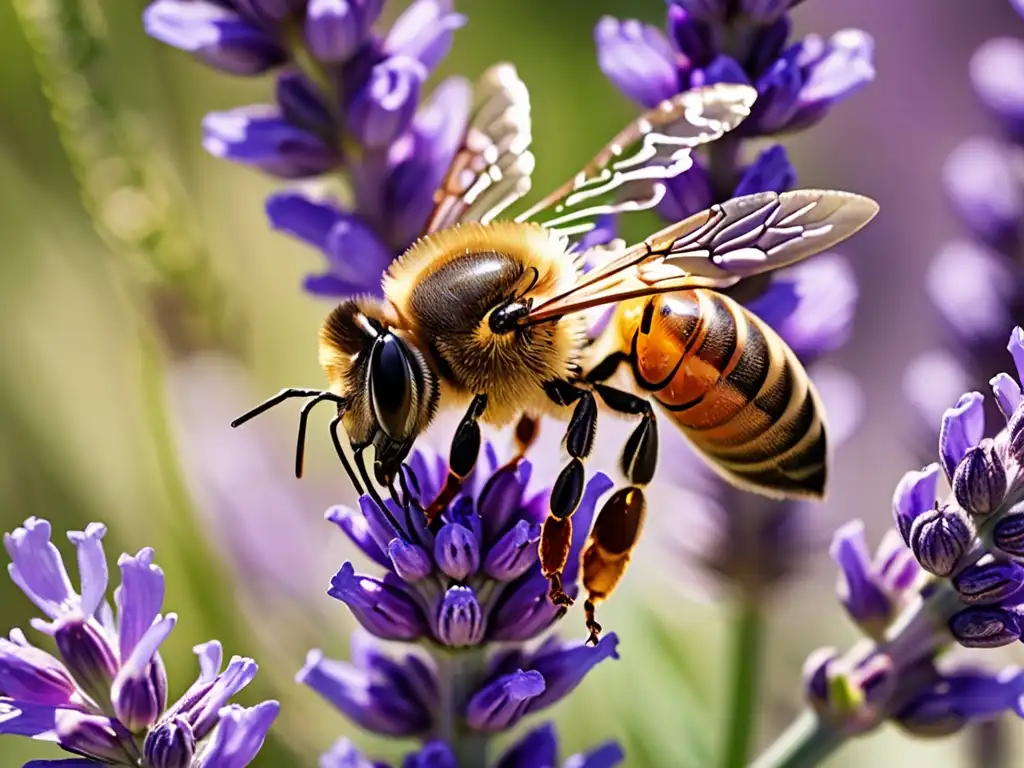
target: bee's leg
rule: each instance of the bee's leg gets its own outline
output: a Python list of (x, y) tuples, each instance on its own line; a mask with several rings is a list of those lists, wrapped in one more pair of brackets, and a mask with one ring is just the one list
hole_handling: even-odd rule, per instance
[(641, 416), (641, 421), (628, 440), (621, 459), (621, 468), (631, 485), (617, 491), (606, 501), (598, 515), (582, 560), (583, 586), (589, 593), (584, 606), (590, 636), (589, 641), (596, 644), (602, 628), (595, 620), (596, 604), (611, 594), (626, 569), (644, 522), (646, 504), (642, 487), (650, 482), (655, 472), (658, 448), (657, 428), (653, 409), (648, 401), (633, 394), (595, 383), (595, 390), (608, 407), (617, 412)]
[(565, 406), (576, 403), (565, 437), (565, 447), (571, 458), (556, 480), (551, 492), (549, 514), (543, 525), (540, 546), (540, 557), (543, 574), (550, 582), (549, 598), (556, 605), (570, 606), (574, 602), (563, 590), (562, 573), (567, 561), (572, 539), (572, 516), (581, 500), (585, 483), (584, 461), (591, 452), (597, 419), (597, 408), (593, 393), (566, 381), (554, 381), (544, 386), (550, 399), (556, 403)]
[(478, 421), (487, 406), (487, 394), (480, 394), (475, 396), (463, 418), (457, 428), (452, 441), (449, 460), (449, 473), (444, 486), (438, 495), (425, 510), (428, 525), (432, 523), (440, 513), (452, 500), (460, 489), (466, 477), (472, 472), (478, 457), (481, 440), (481, 435)]

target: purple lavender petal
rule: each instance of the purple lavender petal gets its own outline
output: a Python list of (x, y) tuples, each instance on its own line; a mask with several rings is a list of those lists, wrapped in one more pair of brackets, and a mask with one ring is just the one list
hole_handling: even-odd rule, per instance
[(678, 56), (661, 30), (634, 20), (622, 21), (610, 16), (604, 16), (598, 22), (593, 33), (598, 51), (598, 63), (601, 70), (622, 93), (647, 108), (651, 108), (680, 91), (680, 78), (677, 70)]
[(346, 111), (347, 129), (365, 146), (372, 149), (386, 148), (409, 127), (416, 111), (420, 96), (421, 87), (428, 74), (422, 63), (415, 59), (405, 56), (396, 56), (385, 60), (374, 66), (365, 85), (356, 92)]
[(204, 738), (218, 723), (219, 713), (231, 698), (250, 683), (258, 670), (257, 664), (252, 659), (237, 656), (233, 656), (224, 670), (200, 697), (189, 708), (187, 712), (183, 712), (194, 732), (197, 740)]
[(558, 744), (554, 725), (550, 723), (545, 723), (530, 731), (501, 756), (495, 768), (553, 768), (557, 765), (558, 755)]
[(521, 506), (525, 490), (532, 472), (532, 466), (526, 460), (518, 462), (515, 466), (507, 466), (500, 469), (488, 479), (479, 497), (478, 510), (482, 519), (485, 545), (494, 546), (495, 541), (507, 534), (507, 525), (515, 513)]
[(920, 566), (896, 530), (890, 529), (885, 534), (878, 548), (875, 560), (878, 565), (883, 585), (894, 595), (903, 595), (913, 590), (923, 572)]
[(601, 496), (614, 485), (613, 481), (603, 472), (598, 471), (591, 477), (586, 486), (580, 503), (573, 515), (573, 532), (571, 546), (564, 570), (564, 585), (574, 585), (577, 579), (580, 568), (580, 558), (588, 538), (597, 503)]
[(344, 214), (338, 207), (328, 202), (316, 201), (300, 191), (289, 190), (272, 194), (266, 201), (266, 212), (272, 228), (292, 235), (326, 252), (328, 236), (332, 228)]
[(749, 84), (749, 79), (743, 68), (735, 59), (723, 54), (718, 54), (705, 67), (694, 70), (691, 74), (691, 87), (707, 86), (722, 83), (732, 83)]
[(404, 696), (401, 689), (372, 679), (367, 673), (347, 663), (324, 658), (321, 651), (312, 649), (307, 656), (305, 665), (296, 675), (296, 682), (307, 685), (360, 727), (378, 734), (394, 736), (410, 736), (426, 732), (431, 727), (433, 718), (420, 702)]
[(760, 24), (766, 24), (773, 21), (790, 7), (790, 0), (740, 0), (739, 11)]
[(757, 81), (758, 97), (751, 109), (751, 114), (744, 124), (744, 132), (749, 133), (754, 130), (766, 135), (781, 131), (791, 122), (797, 113), (803, 77), (796, 60), (800, 43), (794, 45), (787, 55), (777, 60)]
[(470, 699), (467, 710), (467, 724), (474, 730), (489, 732), (502, 731), (512, 726), (521, 718), (530, 702), (543, 693), (545, 689), (545, 679), (540, 672), (519, 670), (511, 674), (505, 675), (487, 684)]
[(699, 67), (707, 66), (715, 54), (715, 48), (712, 29), (708, 24), (689, 13), (678, 4), (670, 4), (668, 8), (666, 26), (669, 36), (679, 50), (692, 65)]
[(788, 14), (784, 14), (769, 25), (763, 26), (756, 30), (754, 39), (750, 46), (750, 53), (744, 63), (745, 68), (752, 78), (757, 79), (782, 55), (790, 36), (792, 29), (792, 25)]
[(376, 20), (383, 6), (382, 0), (309, 0), (305, 23), (305, 33), (307, 44), (314, 57), (326, 63), (343, 63), (352, 57), (363, 43), (372, 25)]
[(245, 16), (264, 26), (273, 26), (279, 24), (303, 8), (307, 0), (216, 0), (226, 5), (232, 6)]
[(95, 758), (101, 763), (111, 763), (115, 765), (137, 765), (141, 756), (129, 732), (117, 721), (103, 716), (87, 714), (70, 710), (57, 710), (55, 716), (55, 730), (59, 744), (68, 751)]
[(143, 12), (143, 23), (147, 34), (162, 42), (193, 54), (204, 63), (234, 75), (258, 75), (286, 61), (286, 53), (272, 36), (258, 27), (245, 21), (235, 13), (215, 3), (201, 0), (155, 0)]
[(996, 247), (1014, 247), (1019, 239), (1019, 224), (1024, 214), (1024, 194), (1014, 168), (1012, 151), (1002, 143), (987, 137), (973, 137), (964, 141), (950, 153), (943, 167), (943, 180), (951, 202), (974, 236)]
[(323, 95), (314, 82), (299, 70), (294, 69), (283, 72), (277, 77), (275, 91), (276, 101), (286, 120), (300, 127), (311, 131), (319, 135), (328, 135), (335, 129), (333, 117)]
[(381, 549), (371, 533), (369, 524), (362, 515), (345, 506), (336, 506), (329, 509), (325, 514), (325, 519), (337, 525), (361, 550), (376, 563), (386, 568), (391, 568), (391, 562)]
[(433, 740), (426, 743), (421, 750), (407, 756), (402, 763), (402, 768), (460, 768), (451, 749), (445, 742), (438, 740)]
[(1014, 378), (1005, 373), (999, 373), (990, 380), (994, 398), (1002, 414), (1008, 421), (1021, 403), (1022, 397), (1022, 391), (1020, 386)]
[(1019, 706), (1024, 694), (1024, 671), (1009, 669), (996, 673), (981, 669), (965, 668), (941, 676), (929, 686), (923, 688), (895, 717), (914, 733), (922, 735), (945, 735), (957, 731), (969, 722), (989, 720)]
[(104, 703), (109, 699), (110, 687), (118, 671), (118, 662), (116, 653), (104, 633), (94, 621), (84, 621), (78, 618), (60, 620), (55, 627), (54, 640), (64, 664), (81, 689), (95, 701)]
[(378, 295), (381, 291), (381, 277), (395, 256), (378, 237), (359, 217), (343, 213), (328, 232), (325, 251), (330, 265), (331, 274), (344, 281), (364, 286), (361, 291)]
[[(95, 761), (87, 758), (71, 758), (73, 759), (51, 760), (32, 760), (24, 764), (21, 768), (95, 768), (99, 764)], [(154, 768), (165, 768), (162, 766), (154, 765)]]
[(167, 706), (166, 677), (162, 669), (153, 669), (164, 665), (157, 655), (158, 649), (175, 626), (177, 618), (174, 613), (156, 621), (136, 644), (130, 656), (124, 661), (111, 687), (111, 698), (117, 718), (133, 732), (139, 732), (152, 726)]
[(694, 156), (692, 166), (686, 171), (665, 181), (666, 194), (657, 207), (658, 214), (667, 221), (681, 221), (710, 207), (713, 202), (713, 193), (710, 179), (702, 159)]
[(1011, 136), (1018, 140), (1024, 136), (1024, 48), (1024, 41), (1011, 37), (997, 37), (984, 42), (973, 55), (970, 64), (970, 75), (975, 92), (984, 105), (998, 118)]
[[(509, 588), (489, 617), (488, 639), (501, 642), (525, 641), (531, 639), (549, 627), (560, 616), (560, 609), (552, 604), (548, 597), (550, 585), (539, 571), (533, 571)], [(565, 591), (571, 597), (575, 596), (577, 589), (575, 583), (565, 585)], [(566, 570), (567, 576), (576, 572)]]
[(102, 539), (106, 532), (106, 526), (99, 523), (90, 523), (84, 532), (71, 531), (66, 534), (77, 550), (81, 593), (81, 612), (86, 617), (92, 617), (104, 598), (108, 584), (108, 573), (105, 555), (102, 544)]
[(399, 17), (392, 26), (385, 40), (384, 47), (388, 54), (407, 56), (419, 61), (431, 72), (451, 50), (455, 30), (465, 25), (467, 17), (453, 12), (451, 0), (415, 0)]
[(513, 581), (527, 572), (539, 560), (538, 545), (542, 526), (525, 520), (521, 520), (494, 544), (488, 553), (484, 566), (485, 573), (492, 578), (501, 581)]
[(625, 759), (624, 749), (617, 742), (608, 742), (583, 754), (575, 755), (566, 762), (565, 768), (613, 768), (621, 764)]
[(977, 392), (970, 392), (961, 396), (953, 408), (947, 409), (942, 418), (939, 437), (939, 449), (942, 465), (948, 480), (952, 481), (957, 466), (966, 454), (968, 449), (979, 444), (984, 434), (984, 421), (983, 396)]
[(56, 741), (55, 729), (57, 713), (64, 710), (52, 705), (28, 702), (0, 695), (0, 735), (12, 735), (25, 736), (50, 741)]
[(121, 573), (121, 586), (119, 592), (119, 637), (120, 659), (126, 659), (131, 655), (142, 636), (150, 629), (162, 606), (164, 597), (164, 578), (162, 570), (151, 562), (154, 552), (152, 548), (147, 547), (142, 549), (133, 557), (124, 554), (117, 560)]
[(840, 527), (834, 535), (829, 553), (840, 569), (838, 591), (840, 601), (856, 623), (872, 632), (884, 630), (892, 617), (894, 607), (889, 596), (879, 585), (866, 540), (864, 524), (859, 520), (853, 520)]
[(79, 598), (73, 590), (60, 553), (51, 541), (51, 527), (48, 521), (31, 516), (18, 528), (10, 534), (4, 534), (4, 545), (12, 561), (7, 567), (12, 581), (49, 617), (55, 619), (64, 611), (78, 605)]
[(268, 730), (276, 718), (280, 707), (277, 701), (265, 701), (253, 707), (245, 708), (238, 705), (230, 705), (221, 709), (219, 713), (219, 725), (208, 748), (201, 757), (199, 764), (202, 768), (245, 768), (254, 758), (262, 746)]
[(396, 537), (389, 545), (388, 552), (392, 568), (401, 579), (411, 583), (424, 579), (432, 573), (434, 563), (427, 551), (421, 547)]
[(545, 682), (545, 690), (530, 701), (528, 708), (531, 713), (552, 705), (559, 701), (575, 689), (594, 666), (608, 658), (618, 659), (617, 647), (619, 642), (616, 633), (609, 633), (600, 639), (597, 645), (593, 647), (582, 643), (561, 645), (542, 649), (529, 662), (530, 667), (542, 675)]
[(421, 613), (414, 601), (405, 593), (400, 581), (392, 575), (386, 576), (383, 581), (364, 576), (356, 575), (351, 562), (345, 562), (333, 579), (328, 594), (346, 604), (363, 627), (372, 634), (383, 639), (412, 641), (425, 634), (426, 627)]
[(267, 173), (288, 179), (297, 179), (320, 175), (332, 169), (338, 163), (338, 156), (321, 138), (286, 121), (278, 107), (267, 105), (253, 105), (224, 112), (216, 112), (206, 115), (203, 120), (204, 139), (203, 146), (212, 155), (255, 167)]
[(328, 752), (321, 755), (319, 762), (319, 768), (375, 768), (375, 765), (365, 758), (355, 745), (348, 738), (341, 738), (334, 742)]
[(1019, 325), (1012, 330), (1007, 349), (1011, 353), (1016, 369), (1018, 381), (1024, 383), (1024, 330)]
[(0, 691), (18, 701), (55, 707), (70, 704), (77, 691), (70, 675), (59, 661), (48, 653), (32, 646), (0, 638)]
[(924, 512), (934, 508), (939, 468), (939, 464), (933, 463), (921, 470), (906, 473), (896, 487), (893, 500), (893, 514), (899, 531), (905, 543), (909, 543), (910, 529), (915, 519)]
[[(858, 29), (846, 29), (835, 33), (821, 52), (810, 53), (812, 47), (805, 42), (801, 63), (805, 68), (802, 85), (799, 91), (798, 109), (789, 122), (787, 130), (802, 130), (820, 120), (831, 106), (855, 93), (874, 79), (875, 71), (873, 63), (874, 41), (870, 35)], [(807, 56), (814, 56), (812, 61), (805, 63)], [(821, 43), (817, 40), (814, 49)]]
[(783, 192), (792, 188), (796, 181), (796, 172), (789, 159), (785, 149), (782, 145), (774, 145), (760, 153), (753, 163), (746, 168), (733, 193), (735, 197), (766, 191)]

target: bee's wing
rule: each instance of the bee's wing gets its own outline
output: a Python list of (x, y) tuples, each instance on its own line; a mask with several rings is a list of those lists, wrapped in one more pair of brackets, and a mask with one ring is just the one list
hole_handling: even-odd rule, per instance
[(748, 114), (758, 92), (747, 85), (722, 83), (688, 91), (664, 101), (632, 122), (616, 136), (575, 176), (528, 210), (516, 217), (516, 221), (532, 221), (567, 236), (581, 235), (593, 228), (598, 217), (604, 214), (648, 209), (656, 206), (666, 192), (661, 180), (674, 177), (688, 170), (692, 165), (691, 153), (694, 148), (717, 139), (740, 124)]
[(489, 68), (482, 76), (476, 90), (476, 100), (462, 144), (456, 154), (441, 186), (435, 193), (435, 208), (427, 224), (426, 233), (444, 229), (463, 221), (489, 221), (530, 190), (534, 159), (529, 147), (532, 139), (529, 92), (511, 64), (503, 63)]
[(540, 322), (599, 305), (631, 298), (689, 288), (706, 287), (721, 289), (731, 286), (743, 278), (784, 267), (825, 250), (853, 235), (878, 213), (878, 204), (869, 198), (847, 192), (823, 190), (798, 190), (784, 193), (765, 192), (732, 199), (667, 227), (613, 256), (587, 273), (570, 290), (534, 305), (526, 323)]

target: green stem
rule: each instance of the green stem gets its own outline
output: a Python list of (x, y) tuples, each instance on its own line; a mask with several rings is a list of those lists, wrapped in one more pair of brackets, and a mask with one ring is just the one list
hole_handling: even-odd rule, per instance
[(722, 765), (726, 768), (743, 768), (746, 764), (755, 734), (757, 694), (759, 688), (764, 624), (758, 601), (744, 598), (739, 606), (739, 611), (733, 631), (731, 655), (731, 668), (732, 678), (729, 688), (730, 701)]
[(844, 743), (846, 739), (842, 733), (822, 720), (812, 710), (805, 710), (775, 742), (752, 764), (750, 768), (807, 768), (818, 765)]
[(440, 721), (435, 734), (452, 748), (458, 768), (482, 768), (486, 767), (489, 734), (469, 729), (466, 722), (466, 711), (469, 700), (486, 678), (487, 654), (483, 647), (472, 647), (456, 651), (436, 650), (434, 656), (438, 673), (440, 697)]

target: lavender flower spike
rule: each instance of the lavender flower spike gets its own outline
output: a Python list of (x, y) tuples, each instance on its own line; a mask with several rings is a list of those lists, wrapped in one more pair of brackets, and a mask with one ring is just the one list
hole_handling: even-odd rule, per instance
[[(327, 515), (371, 560), (387, 568), (383, 578), (357, 575), (351, 563), (344, 563), (328, 592), (346, 603), (364, 630), (354, 636), (351, 662), (327, 660), (319, 651), (311, 651), (296, 680), (310, 687), (359, 726), (378, 734), (420, 738), (424, 749), (406, 758), (404, 765), (483, 765), (489, 735), (511, 729), (522, 717), (551, 706), (570, 694), (599, 662), (617, 657), (618, 638), (611, 632), (592, 648), (579, 641), (561, 644), (551, 637), (530, 653), (512, 645), (491, 653), (492, 642), (515, 643), (531, 640), (554, 624), (563, 615), (549, 600), (537, 553), (541, 524), (547, 514), (549, 489), (530, 492), (531, 466), (525, 459), (503, 464), (492, 446), (486, 444), (473, 475), (431, 529), (425, 525), (421, 500), (433, 497), (446, 481), (447, 462), (415, 451), (408, 460), (415, 497), (406, 509), (386, 500), (391, 517), (400, 524), (397, 531), (368, 496), (360, 500), (360, 512), (335, 507)], [(598, 472), (588, 483), (573, 519), (577, 523), (563, 585), (569, 594), (576, 594), (580, 558), (597, 502), (611, 487), (610, 479)], [(367, 766), (372, 765), (344, 740), (322, 757), (321, 766)], [(617, 746), (607, 746), (587, 756), (578, 756), (580, 766), (612, 766), (622, 758)], [(430, 640), (424, 647), (401, 655), (386, 652), (377, 639), (407, 641)], [(501, 765), (514, 766), (537, 750), (513, 751)], [(458, 679), (458, 691), (453, 693), (452, 681)]]
[[(177, 622), (174, 614), (161, 615), (164, 592), (163, 572), (152, 562), (153, 551), (147, 547), (134, 556), (121, 555), (121, 587), (116, 594), (117, 616), (105, 601), (108, 577), (101, 540), (106, 529), (97, 523), (67, 535), (78, 550), (81, 595), (73, 590), (59, 552), (50, 540), (51, 527), (45, 519), (29, 518), (22, 527), (3, 537), (12, 561), (8, 569), (14, 582), (41, 608), (51, 621), (32, 620), (35, 628), (54, 637), (60, 660), (30, 645), (22, 631), (13, 629), (8, 640), (0, 640), (0, 732), (51, 741), (86, 760), (67, 764), (97, 764), (170, 768), (208, 766), (242, 768), (254, 758), (277, 711), (277, 702), (265, 702), (249, 710), (227, 706), (228, 700), (251, 680), (257, 667), (251, 660), (235, 658), (221, 674), (221, 651), (217, 642), (198, 647), (202, 675), (180, 700), (168, 707), (166, 671), (158, 650)], [(192, 763), (192, 757), (202, 751), (200, 762)]]

